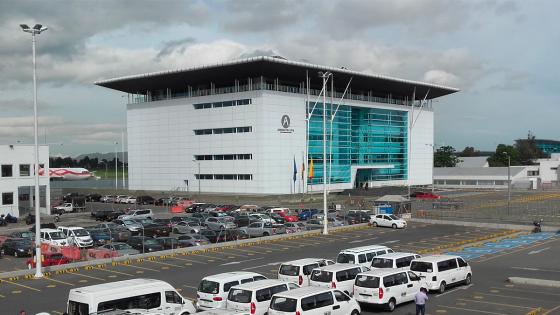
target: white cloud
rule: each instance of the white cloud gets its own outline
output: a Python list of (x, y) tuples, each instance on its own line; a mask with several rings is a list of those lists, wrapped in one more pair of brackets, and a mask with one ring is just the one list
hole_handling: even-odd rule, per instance
[(447, 86), (461, 86), (461, 80), (455, 75), (451, 73), (441, 70), (428, 70), (424, 75), (423, 80), (427, 82)]

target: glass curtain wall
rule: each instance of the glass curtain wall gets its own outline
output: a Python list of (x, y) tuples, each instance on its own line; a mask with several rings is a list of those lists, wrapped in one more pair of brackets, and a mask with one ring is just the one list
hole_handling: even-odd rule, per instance
[[(351, 183), (351, 165), (362, 166), (387, 166), (373, 169), (359, 169), (356, 182), (402, 180), (407, 179), (407, 112), (403, 111), (372, 108), (351, 107), (343, 105), (339, 107), (331, 128), (330, 119), (331, 115), (336, 109), (336, 103), (333, 107), (329, 102), (326, 109), (327, 118), (327, 159), (331, 161), (327, 166), (327, 173), (330, 169), (330, 183)], [(308, 137), (308, 151), (309, 157), (308, 166), (313, 159), (313, 178), (308, 179), (309, 185), (322, 184), (323, 180), (323, 121), (322, 103), (317, 103), (309, 122)], [(309, 112), (313, 108), (314, 102), (307, 105)]]

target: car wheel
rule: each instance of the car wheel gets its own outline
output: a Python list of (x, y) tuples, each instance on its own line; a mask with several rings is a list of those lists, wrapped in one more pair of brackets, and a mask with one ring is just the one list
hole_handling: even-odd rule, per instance
[(378, 226), (377, 222), (373, 222), (373, 225), (372, 223), (373, 227), (377, 227)]
[(391, 298), (387, 304), (387, 309), (389, 312), (393, 312), (394, 311), (396, 306), (396, 302), (394, 298)]
[(14, 251), (14, 257), (18, 257), (18, 252), (16, 251)]
[(441, 294), (445, 292), (446, 286), (446, 284), (443, 280), (440, 284), (438, 291), (439, 294)]
[(472, 281), (472, 277), (471, 274), (467, 274), (467, 276), (464, 282), (466, 286), (467, 285), (470, 285)]
[(351, 314), (352, 315), (359, 315), (360, 314), (358, 310), (353, 310)]
[(397, 228), (397, 225), (396, 224), (392, 224), (392, 228), (395, 229)]
[(270, 234), (268, 232), (264, 232), (263, 235), (263, 237), (270, 236)]

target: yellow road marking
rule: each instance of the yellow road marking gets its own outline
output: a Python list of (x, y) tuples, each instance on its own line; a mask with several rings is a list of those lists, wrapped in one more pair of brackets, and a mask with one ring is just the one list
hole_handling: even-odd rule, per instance
[(138, 274), (142, 274), (145, 272), (141, 270), (137, 270), (136, 273)]
[(83, 280), (79, 280), (78, 282), (83, 283), (87, 283), (88, 281), (89, 280), (81, 279)]
[(11, 281), (2, 279), (0, 283), (7, 283), (21, 287), (35, 291), (41, 292), (40, 291), (42, 290), (38, 289), (24, 285), (12, 282)]
[(487, 293), (484, 295), (499, 297), (501, 297), (513, 299), (529, 300), (533, 300), (546, 301), (546, 300), (532, 298), (528, 298), (513, 296), (504, 295), (492, 294)]
[(440, 307), (452, 309), (464, 311), (474, 312), (481, 313), (499, 315), (510, 315), (508, 314), (493, 312), (486, 311), (476, 310), (465, 308), (449, 306), (442, 305), (438, 305), (438, 307)]
[(134, 276), (134, 275), (123, 272), (112, 270), (105, 269), (94, 267), (92, 268), (94, 269), (104, 271), (112, 273), (120, 274), (130, 276), (132, 276), (130, 277)]
[(193, 263), (205, 264), (205, 262), (202, 262), (194, 260), (184, 258), (180, 257), (174, 257), (174, 259), (175, 259), (183, 261), (187, 261)]
[(115, 278), (118, 276), (114, 275), (108, 275), (109, 278)]
[(52, 313), (55, 313), (60, 315), (64, 314), (64, 313), (57, 311), (52, 311)]
[(171, 268), (167, 266), (166, 266), (162, 266), (161, 269), (163, 270), (167, 270)]
[(0, 293), (0, 298), (5, 298), (5, 296), (1, 294)]

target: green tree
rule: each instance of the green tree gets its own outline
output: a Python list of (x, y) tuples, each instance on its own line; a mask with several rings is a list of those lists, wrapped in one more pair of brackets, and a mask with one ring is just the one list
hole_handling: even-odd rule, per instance
[(539, 158), (545, 158), (546, 154), (539, 149), (536, 144), (535, 136), (529, 131), (526, 139), (521, 139), (515, 140), (515, 147), (519, 154), (519, 160), (522, 165), (532, 165), (536, 164), (535, 160)]
[(460, 157), (473, 157), (480, 156), (480, 151), (474, 149), (476, 148), (468, 146), (466, 147), (465, 147), (463, 151), (460, 153), (459, 154)]
[(451, 146), (443, 146), (438, 148), (434, 154), (434, 167), (454, 167), (461, 161), (456, 155), (456, 150)]
[(511, 161), (511, 165), (520, 165), (519, 153), (515, 147), (510, 145), (500, 144), (496, 147), (496, 151), (487, 159), (490, 167), (499, 167), (508, 166), (508, 155)]

